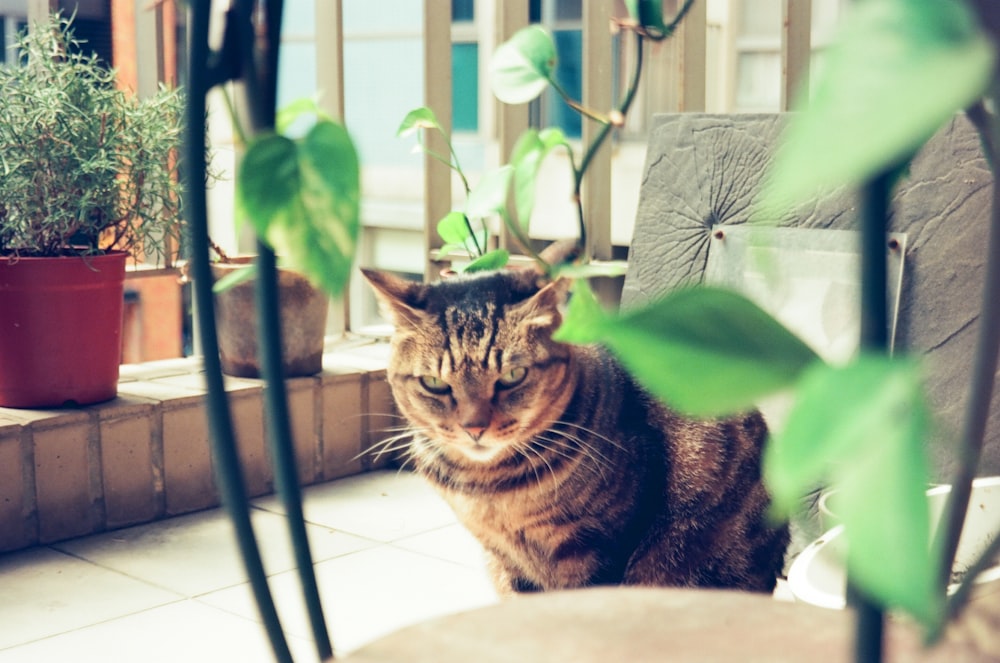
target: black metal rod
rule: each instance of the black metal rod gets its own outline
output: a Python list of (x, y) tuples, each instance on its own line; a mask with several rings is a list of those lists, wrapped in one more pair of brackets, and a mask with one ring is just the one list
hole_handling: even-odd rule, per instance
[(189, 64), (189, 90), (186, 108), (186, 128), (184, 181), (185, 185), (184, 207), (192, 244), (193, 292), (198, 312), (198, 329), (203, 349), (207, 388), (208, 415), (216, 478), (222, 498), (234, 526), (238, 545), (250, 585), (276, 659), (280, 663), (292, 663), (292, 658), (274, 604), (253, 530), (246, 498), (246, 485), (239, 461), (229, 406), (222, 375), (214, 315), (214, 300), (209, 258), (209, 242), (205, 185), (206, 177), (205, 133), (206, 95), (213, 74), (208, 69), (210, 53), (208, 43), (210, 2), (190, 3)]
[(998, 186), (994, 154), (996, 146), (1000, 141), (1000, 124), (995, 116), (982, 110), (983, 123), (975, 123), (981, 135), (984, 154), (990, 164), (993, 176), (990, 226), (976, 351), (972, 367), (972, 378), (958, 454), (959, 462), (947, 502), (935, 550), (941, 550), (941, 562), (938, 580), (943, 591), (948, 585), (971, 494), (972, 482), (976, 476), (991, 408), (996, 373), (1000, 356), (1000, 190)]
[(284, 506), (298, 573), (318, 655), (321, 661), (332, 657), (333, 652), (320, 597), (305, 525), (297, 462), (294, 451), (282, 363), (282, 337), (278, 283), (275, 255), (268, 246), (258, 241), (258, 271), (256, 291), (258, 305), (260, 338), (260, 351), (264, 376), (268, 435), (278, 492)]
[[(301, 489), (291, 429), (283, 364), (281, 316), (276, 259), (274, 252), (264, 241), (258, 241), (256, 295), (258, 314), (259, 348), (265, 385), (264, 395), (268, 437), (275, 474), (276, 486), (283, 505), (299, 578), (317, 652), (321, 660), (332, 658), (333, 652), (320, 597), (304, 518)], [(274, 132), (277, 98), (277, 74), (283, 4), (282, 0), (266, 0), (262, 9), (250, 1), (242, 6), (246, 42), (242, 51), (247, 61), (242, 69), (252, 125), (251, 135)], [(254, 30), (253, 23), (254, 17), (263, 19), (262, 30)]]
[[(863, 185), (860, 193), (862, 218), (861, 235), (861, 319), (860, 344), (863, 352), (887, 354), (889, 350), (887, 291), (887, 262), (886, 251), (890, 194), (894, 171), (888, 170), (877, 175)], [(855, 656), (857, 663), (877, 663), (883, 660), (884, 614), (882, 607), (854, 586), (849, 579), (848, 598), (856, 614)]]

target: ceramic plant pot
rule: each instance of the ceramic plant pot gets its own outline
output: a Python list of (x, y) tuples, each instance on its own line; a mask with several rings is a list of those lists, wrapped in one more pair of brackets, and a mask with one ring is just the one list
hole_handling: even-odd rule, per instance
[(114, 252), (103, 256), (42, 258), (28, 257), (0, 257), (0, 406), (24, 408), (56, 407), (68, 404), (82, 405), (109, 400), (116, 396), (121, 356), (123, 299), (126, 253)]
[[(305, 277), (291, 270), (278, 268), (278, 280), (283, 348), (283, 368), (285, 377), (299, 377), (313, 375), (322, 370), (322, 358), (329, 299), (324, 293), (313, 287)], [(255, 296), (255, 281), (251, 279), (242, 282), (215, 295), (216, 318), (221, 365), (224, 373), (239, 377), (260, 378), (262, 369), (258, 352), (257, 311)], [(212, 264), (213, 275), (216, 280), (233, 271), (247, 266), (253, 258), (234, 258), (231, 262)]]
[[(827, 608), (840, 609), (846, 605), (845, 594), (846, 576), (843, 564), (843, 525), (836, 525), (802, 551), (790, 567), (788, 577), (789, 588), (797, 600)], [(974, 481), (953, 571), (960, 574), (977, 559), (1000, 530), (1000, 477), (983, 477)], [(934, 487), (927, 491), (932, 529), (936, 528), (951, 489), (948, 485)], [(993, 565), (978, 576), (976, 582), (980, 584), (994, 582), (1000, 579), (1000, 565)], [(831, 502), (835, 510), (836, 501), (835, 493)]]

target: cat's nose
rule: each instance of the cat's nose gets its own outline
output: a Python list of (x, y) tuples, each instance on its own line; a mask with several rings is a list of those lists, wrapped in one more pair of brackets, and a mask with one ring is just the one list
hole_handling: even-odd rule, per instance
[(463, 428), (468, 434), (472, 439), (473, 441), (478, 442), (482, 437), (486, 430), (486, 427), (482, 426), (463, 426)]

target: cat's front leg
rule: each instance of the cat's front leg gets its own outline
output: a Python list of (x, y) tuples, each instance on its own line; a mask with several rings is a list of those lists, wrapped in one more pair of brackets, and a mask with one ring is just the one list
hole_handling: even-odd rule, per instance
[(487, 568), (498, 594), (502, 598), (508, 598), (520, 593), (541, 591), (542, 588), (519, 573), (512, 563), (505, 560), (499, 555), (486, 550)]

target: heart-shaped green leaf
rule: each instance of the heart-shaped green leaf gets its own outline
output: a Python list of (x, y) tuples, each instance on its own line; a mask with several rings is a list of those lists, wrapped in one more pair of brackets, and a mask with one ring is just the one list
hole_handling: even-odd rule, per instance
[(510, 255), (509, 252), (503, 249), (495, 249), (484, 254), (464, 267), (462, 271), (467, 272), (490, 271), (500, 269), (508, 263)]
[(466, 241), (470, 236), (470, 232), (467, 219), (464, 213), (456, 211), (451, 211), (437, 223), (437, 231), (442, 240), (448, 244), (452, 244), (464, 246)]
[(491, 216), (505, 210), (509, 187), (514, 167), (506, 165), (493, 170), (487, 171), (472, 189), (466, 203), (466, 214), (471, 218), (477, 219)]
[(518, 222), (527, 231), (534, 205), (538, 172), (544, 159), (552, 149), (560, 146), (571, 149), (564, 133), (559, 128), (547, 128), (540, 131), (531, 128), (523, 134), (513, 148), (510, 162), (514, 169), (514, 198)]
[(428, 107), (419, 107), (408, 112), (401, 123), (397, 131), (397, 137), (403, 137), (411, 134), (421, 129), (436, 129), (441, 132), (442, 130), (434, 112)]
[(612, 350), (635, 377), (650, 391), (676, 410), (695, 416), (718, 416), (748, 409), (760, 398), (793, 384), (806, 367), (819, 359), (809, 347), (753, 302), (733, 292), (716, 288), (702, 287), (678, 290), (645, 307), (616, 316), (603, 313), (590, 292), (577, 281), (563, 324), (556, 334), (556, 339), (577, 343), (603, 343)]
[(804, 110), (793, 116), (777, 152), (763, 196), (761, 215), (769, 218), (792, 204), (813, 198), (821, 190), (858, 183), (909, 158), (948, 118), (984, 94), (996, 63), (993, 45), (978, 29), (972, 12), (964, 0), (868, 0), (855, 4), (836, 42), (829, 49), (811, 99), (799, 101)]
[(551, 80), (557, 60), (555, 43), (550, 34), (543, 28), (537, 25), (532, 25), (520, 30), (497, 48), (491, 62), (491, 83), (494, 94), (500, 101), (510, 104), (526, 103), (538, 97)]
[(817, 364), (804, 375), (796, 392), (796, 402), (783, 429), (771, 439), (764, 457), (764, 477), (773, 498), (773, 508), (780, 517), (787, 517), (800, 509), (802, 496), (819, 485), (829, 484), (836, 489), (838, 518), (843, 522), (848, 546), (848, 570), (853, 582), (884, 606), (902, 608), (928, 625), (940, 616), (940, 604), (934, 588), (935, 569), (930, 548), (928, 503), (925, 494), (929, 474), (925, 441), (929, 417), (921, 389), (918, 368), (914, 363), (876, 355), (863, 355), (845, 368)]
[(313, 282), (331, 294), (340, 294), (348, 279), (359, 230), (360, 170), (354, 145), (344, 127), (331, 121), (320, 121), (299, 141), (276, 135), (263, 136), (249, 145), (237, 180), (241, 209), (245, 210), (257, 233), (293, 268), (302, 272)]

